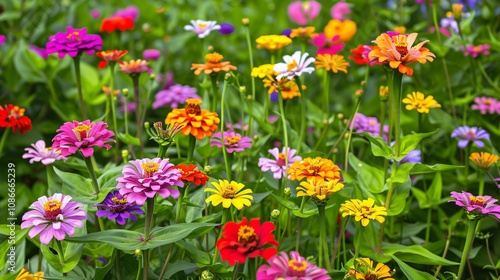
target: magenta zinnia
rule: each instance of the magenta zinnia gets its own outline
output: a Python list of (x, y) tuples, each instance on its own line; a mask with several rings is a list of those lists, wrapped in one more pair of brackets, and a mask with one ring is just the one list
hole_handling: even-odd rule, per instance
[(251, 147), (252, 138), (246, 136), (242, 137), (240, 134), (233, 131), (225, 131), (222, 138), (222, 132), (215, 133), (212, 140), (210, 142), (210, 146), (216, 146), (220, 148), (225, 147), (227, 152), (230, 153), (237, 152), (241, 152), (248, 148), (252, 148)]
[(115, 141), (110, 137), (114, 136), (114, 132), (106, 129), (107, 125), (105, 122), (91, 123), (89, 119), (85, 121), (81, 122), (76, 121), (64, 123), (57, 131), (60, 132), (53, 139), (53, 149), (60, 151), (63, 156), (66, 156), (74, 154), (79, 150), (81, 151), (84, 157), (91, 157), (94, 151), (93, 146), (104, 147), (109, 150), (112, 146), (106, 143)]
[(175, 187), (184, 187), (184, 184), (181, 179), (182, 177), (181, 172), (167, 159), (153, 158), (155, 159), (150, 159), (132, 160), (124, 167), (122, 172), (123, 176), (117, 179), (118, 183), (117, 187), (121, 195), (126, 196), (128, 202), (135, 203), (138, 205), (143, 205), (147, 198), (154, 198), (155, 195), (158, 194), (165, 198), (169, 197), (178, 198), (180, 191)]
[(101, 36), (92, 34), (87, 34), (87, 28), (78, 29), (68, 26), (65, 32), (59, 32), (54, 35), (49, 37), (49, 42), (46, 43), (46, 54), (58, 53), (58, 58), (64, 58), (65, 55), (69, 55), (71, 57), (76, 57), (84, 52), (89, 55), (93, 55), (97, 50), (101, 50), (103, 42)]
[(318, 267), (308, 261), (297, 252), (291, 251), (289, 259), (287, 253), (283, 252), (270, 258), (268, 261), (269, 265), (263, 265), (258, 269), (256, 277), (257, 280), (269, 280), (282, 279), (299, 280), (303, 279), (314, 280), (327, 280), (331, 279), (326, 270)]
[(40, 242), (43, 244), (49, 244), (52, 239), (63, 240), (66, 235), (72, 236), (75, 232), (75, 227), (81, 228), (83, 225), (82, 220), (87, 219), (85, 212), (79, 208), (83, 206), (81, 203), (69, 201), (73, 198), (70, 196), (56, 193), (51, 197), (42, 196), (30, 206), (31, 211), (28, 212), (23, 215), (22, 220), (21, 229), (32, 227), (28, 234), (32, 238), (40, 234)]
[(450, 196), (455, 199), (447, 202), (454, 202), (458, 206), (463, 207), (467, 214), (476, 216), (479, 218), (490, 215), (500, 221), (500, 205), (495, 204), (498, 200), (486, 195), (487, 196), (474, 196), (470, 193), (463, 191), (460, 193), (452, 191)]

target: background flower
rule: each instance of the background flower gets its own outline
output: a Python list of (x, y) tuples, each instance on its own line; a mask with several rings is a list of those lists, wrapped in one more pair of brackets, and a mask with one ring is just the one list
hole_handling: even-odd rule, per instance
[(362, 201), (358, 199), (352, 199), (347, 201), (340, 206), (340, 212), (342, 212), (342, 217), (350, 216), (354, 216), (356, 222), (361, 221), (362, 226), (366, 227), (369, 224), (370, 220), (375, 220), (382, 224), (385, 220), (384, 216), (387, 216), (387, 209), (382, 206), (374, 206), (375, 201), (371, 198)]
[(478, 148), (484, 148), (484, 140), (490, 141), (490, 136), (483, 128), (464, 126), (462, 126), (457, 128), (452, 132), (451, 137), (454, 138), (458, 138), (458, 147), (463, 149), (471, 142), (476, 144)]
[(200, 39), (205, 37), (209, 35), (211, 31), (216, 30), (218, 30), (222, 27), (219, 25), (217, 25), (216, 21), (193, 20), (192, 20), (190, 21), (192, 25), (187, 25), (183, 28), (188, 31), (191, 31), (197, 34)]
[(251, 142), (254, 140), (251, 138), (246, 136), (242, 137), (240, 134), (233, 131), (225, 131), (224, 134), (224, 139), (222, 139), (222, 132), (218, 132), (214, 134), (212, 139), (210, 141), (210, 146), (216, 146), (219, 148), (225, 147), (226, 151), (229, 153), (237, 152), (241, 152), (246, 149), (251, 148)]
[(135, 214), (146, 214), (141, 208), (142, 207), (137, 205), (133, 202), (129, 202), (126, 198), (121, 195), (118, 190), (114, 190), (109, 193), (101, 203), (93, 205), (99, 209), (96, 213), (96, 217), (102, 217), (106, 216), (110, 220), (116, 220), (117, 224), (122, 225), (126, 224), (127, 219), (134, 221), (138, 220)]
[(290, 251), (290, 258), (286, 252), (282, 252), (278, 255), (272, 256), (268, 261), (269, 265), (264, 265), (260, 266), (257, 272), (256, 279), (259, 280), (292, 279), (325, 280), (331, 279), (326, 270), (318, 267), (307, 260), (295, 251)]
[(177, 108), (181, 104), (185, 104), (186, 100), (191, 98), (194, 99), (201, 99), (201, 97), (196, 94), (196, 88), (188, 86), (180, 85), (181, 84), (176, 84), (172, 86), (171, 85), (168, 89), (164, 89), (158, 92), (155, 96), (155, 100), (152, 105), (153, 109), (157, 109), (164, 106), (169, 106), (172, 108)]
[(63, 58), (66, 54), (67, 56), (74, 57), (85, 52), (89, 55), (93, 55), (96, 50), (101, 50), (103, 44), (102, 39), (99, 35), (87, 34), (87, 28), (78, 29), (68, 26), (65, 32), (59, 32), (54, 35), (49, 37), (49, 42), (46, 43), (46, 53), (48, 54), (57, 53), (59, 58)]
[(314, 20), (318, 15), (321, 9), (321, 4), (316, 1), (296, 1), (289, 4), (288, 9), (288, 14), (291, 20), (300, 25), (305, 25), (310, 22)]
[(15, 133), (19, 130), (21, 135), (23, 135), (27, 132), (31, 130), (32, 126), (31, 118), (24, 116), (25, 109), (18, 106), (15, 106), (11, 104), (7, 104), (9, 105), (0, 106), (0, 127), (7, 128), (12, 128), (12, 132)]
[[(279, 149), (276, 147), (267, 151), (276, 159), (262, 158), (259, 159), (258, 165), (263, 172), (270, 171), (273, 173), (273, 179), (281, 179), (282, 177), (287, 175), (287, 170), (293, 163), (302, 159), (300, 156), (295, 156), (296, 150), (288, 147), (283, 147), (280, 154)], [(286, 155), (288, 151), (288, 166), (286, 164)]]
[(30, 164), (33, 164), (35, 162), (41, 162), (45, 165), (49, 165), (53, 163), (53, 162), (57, 160), (61, 160), (66, 161), (67, 159), (66, 157), (60, 154), (55, 150), (50, 147), (46, 147), (45, 140), (38, 140), (35, 144), (31, 144), (32, 148), (25, 148), (26, 153), (21, 157), (25, 159), (30, 159)]

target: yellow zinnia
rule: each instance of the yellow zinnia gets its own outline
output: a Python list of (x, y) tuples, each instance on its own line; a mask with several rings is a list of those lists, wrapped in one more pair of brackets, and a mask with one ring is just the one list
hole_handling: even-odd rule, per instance
[(418, 91), (416, 92), (412, 92), (412, 94), (408, 94), (407, 97), (402, 100), (403, 103), (406, 104), (406, 109), (409, 110), (418, 109), (416, 110), (420, 113), (429, 113), (429, 109), (432, 108), (440, 108), (441, 106), (434, 98), (432, 95), (425, 97), (423, 93), (422, 93)]
[(319, 34), (315, 33), (314, 34), (315, 28), (316, 27), (307, 26), (309, 27), (299, 27), (291, 30), (290, 37), (291, 38), (301, 37), (304, 38), (311, 38)]
[(320, 69), (323, 68), (327, 71), (333, 71), (331, 72), (337, 73), (340, 71), (347, 73), (347, 69), (345, 68), (350, 65), (349, 64), (344, 58), (345, 57), (340, 55), (334, 54), (318, 54), (316, 57), (316, 61), (313, 63), (316, 65), (316, 69)]
[(373, 266), (374, 262), (368, 258), (357, 258), (355, 265), (351, 266), (346, 276), (350, 276), (357, 280), (359, 279), (363, 280), (367, 279), (376, 280), (380, 279), (387, 280), (395, 280), (391, 277), (396, 271), (392, 270), (386, 265), (382, 263), (378, 263), (375, 267)]
[(259, 37), (256, 39), (257, 45), (258, 43), (257, 48), (265, 48), (270, 51), (275, 51), (280, 49), (292, 43), (292, 40), (288, 37), (284, 35), (264, 35)]
[(361, 221), (361, 224), (366, 227), (369, 223), (370, 220), (375, 220), (379, 222), (379, 223), (383, 223), (385, 220), (384, 216), (387, 216), (387, 211), (385, 207), (381, 206), (374, 206), (374, 201), (371, 197), (366, 200), (352, 199), (347, 201), (341, 205), (340, 210), (342, 213), (342, 217), (350, 216), (354, 216), (357, 222)]
[(335, 36), (339, 36), (339, 42), (346, 42), (351, 40), (357, 31), (357, 27), (355, 22), (351, 20), (347, 19), (342, 21), (336, 19), (332, 19), (327, 24), (324, 29), (324, 33), (327, 38), (331, 39), (335, 37)]
[(477, 153), (479, 152), (475, 152), (470, 155), (469, 159), (474, 163), (481, 169), (485, 170), (489, 168), (498, 161), (499, 157), (498, 155), (487, 153), (489, 152), (483, 152)]
[(22, 269), (18, 275), (16, 276), (15, 280), (36, 280), (43, 279), (44, 273), (45, 272), (37, 272), (34, 274), (29, 273), (25, 268), (22, 268)]
[(290, 176), (290, 180), (301, 180), (304, 178), (308, 179), (316, 178), (322, 180), (331, 180), (340, 179), (340, 168), (331, 161), (331, 160), (319, 157), (313, 158), (308, 157), (300, 161), (295, 161), (290, 167), (287, 172)]
[(260, 78), (277, 76), (278, 74), (274, 69), (274, 64), (264, 64), (257, 67), (254, 67), (251, 72), (251, 76)]
[(328, 181), (323, 180), (316, 177), (312, 177), (312, 178), (300, 183), (300, 184), (297, 188), (297, 197), (304, 196), (308, 196), (313, 198), (313, 199), (322, 201), (324, 200), (328, 200), (332, 194), (337, 192), (341, 190), (344, 186), (343, 184), (339, 182), (339, 179)]
[(211, 202), (214, 207), (222, 203), (223, 208), (228, 208), (232, 205), (240, 210), (245, 206), (250, 206), (251, 204), (250, 200), (252, 200), (254, 196), (250, 195), (253, 191), (250, 189), (242, 189), (245, 187), (243, 184), (232, 181), (230, 182), (226, 180), (219, 180), (219, 183), (214, 182), (210, 183), (215, 187), (215, 189), (207, 187), (204, 191), (214, 193), (205, 200), (206, 204)]

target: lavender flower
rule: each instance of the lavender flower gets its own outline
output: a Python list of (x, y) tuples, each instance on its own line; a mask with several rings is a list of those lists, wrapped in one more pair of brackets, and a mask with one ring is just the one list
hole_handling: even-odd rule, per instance
[(220, 26), (219, 33), (225, 35), (229, 35), (233, 33), (235, 29), (234, 26), (228, 23), (221, 23)]
[(470, 193), (463, 191), (460, 193), (452, 191), (450, 196), (456, 200), (450, 200), (447, 202), (454, 202), (458, 206), (463, 207), (468, 215), (472, 215), (479, 216), (476, 218), (482, 218), (483, 216), (487, 216), (491, 215), (498, 220), (500, 220), (500, 205), (495, 204), (498, 200), (486, 195), (487, 196), (474, 196)]
[(96, 217), (102, 217), (106, 216), (110, 220), (116, 219), (116, 222), (120, 225), (125, 225), (127, 219), (131, 219), (132, 221), (136, 221), (137, 217), (133, 213), (140, 214), (146, 214), (141, 208), (142, 207), (137, 205), (133, 202), (129, 202), (126, 198), (121, 195), (118, 190), (114, 190), (107, 195), (103, 202), (93, 205), (101, 209), (96, 212)]
[(224, 145), (228, 153), (241, 152), (246, 149), (251, 147), (252, 138), (248, 137), (247, 136), (243, 137), (239, 134), (233, 131), (225, 131), (224, 134), (224, 141), (222, 138), (222, 132), (218, 132), (214, 134), (210, 142), (210, 146), (216, 146), (220, 148)]
[(464, 5), (473, 10), (475, 9), (477, 4), (480, 1), (476, 0), (457, 0), (456, 2)]
[(411, 163), (415, 164), (417, 163), (421, 163), (421, 151), (419, 150), (412, 150), (398, 163), (400, 164), (407, 163)]
[(471, 142), (475, 143), (479, 149), (484, 147), (484, 142), (480, 139), (484, 139), (490, 142), (490, 136), (483, 128), (463, 126), (456, 128), (452, 133), (450, 137), (455, 138), (455, 137), (459, 139), (458, 143), (458, 147), (463, 149)]
[[(368, 117), (360, 113), (357, 113), (353, 120), (352, 127), (353, 125), (353, 130), (358, 133), (367, 132), (371, 134), (373, 136), (380, 136), (380, 125), (381, 125), (375, 117)], [(388, 126), (384, 125), (383, 129), (383, 133), (382, 138), (387, 139), (388, 130)]]
[(187, 99), (191, 98), (198, 99), (202, 99), (196, 93), (196, 88), (194, 88), (189, 86), (185, 86), (178, 84), (172, 86), (167, 89), (162, 90), (157, 93), (155, 97), (155, 100), (152, 106), (153, 109), (157, 109), (164, 106), (169, 106), (172, 108), (177, 108), (180, 104), (184, 104)]
[(58, 53), (58, 57), (62, 58), (66, 55), (73, 57), (81, 54), (85, 52), (89, 55), (93, 55), (96, 50), (101, 50), (103, 45), (102, 39), (99, 35), (87, 34), (87, 28), (78, 29), (68, 26), (66, 32), (59, 32), (54, 35), (49, 37), (49, 41), (46, 45), (46, 54)]
[(482, 96), (484, 97), (477, 97), (474, 99), (475, 105), (474, 103), (471, 107), (472, 110), (479, 110), (481, 114), (486, 115), (484, 114), (490, 113), (488, 114), (493, 114), (496, 112), (500, 114), (500, 103), (497, 99), (490, 97), (486, 97)]
[(75, 232), (75, 227), (83, 227), (82, 219), (84, 221), (87, 217), (84, 211), (78, 208), (84, 206), (80, 203), (76, 202), (69, 202), (73, 198), (70, 196), (56, 193), (51, 197), (42, 196), (30, 206), (31, 211), (23, 214), (21, 228), (31, 228), (28, 234), (31, 239), (40, 234), (40, 242), (43, 244), (49, 244), (52, 239), (63, 240), (66, 235), (72, 236)]
[[(262, 171), (265, 172), (270, 170), (273, 174), (274, 179), (281, 179), (282, 177), (287, 175), (287, 168), (296, 161), (303, 159), (299, 156), (295, 156), (296, 150), (292, 149), (288, 147), (283, 147), (281, 154), (278, 148), (274, 148), (267, 151), (276, 158), (274, 159), (264, 158), (260, 158), (258, 164)], [(288, 165), (287, 167), (285, 163), (286, 157), (286, 151), (288, 151)]]
[(35, 162), (41, 162), (45, 165), (49, 165), (53, 163), (53, 162), (57, 160), (61, 160), (65, 161), (68, 159), (64, 156), (60, 155), (57, 151), (52, 149), (52, 147), (46, 147), (46, 144), (44, 140), (38, 140), (35, 144), (31, 144), (32, 148), (25, 148), (26, 153), (21, 157), (25, 159), (30, 159), (30, 164), (33, 164)]
[(305, 279), (310, 280), (327, 280), (331, 279), (326, 270), (318, 267), (315, 265), (309, 262), (297, 252), (292, 251), (289, 258), (286, 252), (282, 252), (278, 255), (272, 256), (268, 261), (269, 265), (263, 265), (259, 267), (256, 277), (257, 280), (271, 280), (280, 279), (301, 280)]
[(139, 11), (137, 7), (135, 6), (128, 6), (128, 7), (124, 9), (120, 9), (115, 12), (110, 18), (125, 18), (129, 17), (132, 18), (133, 21), (136, 21), (138, 19), (139, 15)]

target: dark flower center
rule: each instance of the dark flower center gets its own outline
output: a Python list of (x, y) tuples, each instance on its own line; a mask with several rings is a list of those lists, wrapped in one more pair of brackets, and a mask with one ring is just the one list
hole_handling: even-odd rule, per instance
[(277, 164), (281, 166), (284, 166), (285, 165), (286, 155), (282, 153), (279, 153), (278, 155)]
[(186, 108), (185, 109), (187, 114), (192, 114), (199, 115), (201, 113), (201, 109), (199, 105), (197, 104), (187, 104)]
[(228, 185), (224, 190), (222, 194), (222, 197), (227, 199), (230, 198), (230, 199), (234, 198), (236, 193), (236, 189), (231, 185)]
[(61, 208), (62, 204), (60, 201), (56, 200), (49, 200), (43, 205), (45, 212), (45, 217), (46, 219), (51, 221), (55, 221), (59, 220), (58, 217), (62, 212)]
[(244, 225), (239, 228), (238, 233), (238, 242), (244, 246), (246, 246), (250, 245), (253, 247), (257, 244), (251, 244), (258, 242), (259, 238), (255, 233), (255, 229), (249, 226)]
[(470, 200), (471, 205), (480, 206), (484, 206), (485, 198), (483, 197), (472, 196), (471, 195)]
[(371, 274), (373, 273), (369, 272), (365, 275), (365, 278), (363, 279), (368, 280), (377, 280), (378, 278), (376, 274)]
[(114, 204), (112, 205), (110, 205), (110, 211), (113, 213), (120, 213), (127, 209), (128, 208), (127, 203), (128, 205), (128, 202), (126, 198), (120, 198), (114, 197), (111, 199)]

